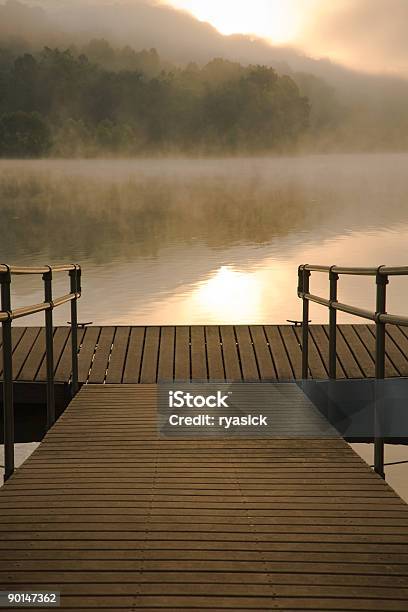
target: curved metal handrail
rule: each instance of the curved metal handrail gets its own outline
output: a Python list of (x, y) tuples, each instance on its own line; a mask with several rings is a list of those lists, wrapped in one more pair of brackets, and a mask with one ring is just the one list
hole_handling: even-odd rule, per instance
[[(309, 313), (309, 303), (312, 302), (327, 307), (329, 311), (329, 377), (336, 380), (337, 351), (336, 347), (337, 329), (337, 311), (347, 313), (365, 319), (374, 321), (376, 325), (376, 340), (375, 375), (376, 379), (383, 379), (385, 374), (385, 324), (398, 325), (408, 327), (408, 316), (386, 313), (386, 287), (391, 276), (408, 276), (408, 266), (353, 267), (331, 266), (305, 264), (298, 267), (298, 295), (303, 301), (302, 338), (302, 375), (303, 379), (308, 379)], [(352, 305), (339, 302), (337, 294), (338, 286), (339, 275), (372, 276), (376, 278), (376, 311), (363, 309)], [(330, 286), (329, 299), (310, 293), (310, 277), (313, 271), (328, 274)], [(375, 470), (384, 478), (384, 443), (382, 439), (375, 437)]]
[(330, 273), (330, 271), (339, 275), (375, 276), (378, 274), (381, 276), (387, 276), (408, 275), (408, 266), (392, 267), (385, 266), (375, 267), (354, 267), (332, 266), (316, 265), (306, 264), (299, 267), (307, 271), (323, 272)]
[(79, 267), (75, 264), (63, 265), (50, 266), (38, 267), (27, 267), (11, 266), (4, 264), (0, 264), (0, 274), (9, 272), (13, 275), (38, 275), (47, 273), (51, 271), (55, 273), (62, 272), (66, 272), (73, 271)]
[[(77, 301), (81, 296), (81, 267), (75, 264), (39, 267), (22, 267), (0, 264), (0, 279), (1, 293), (0, 322), (2, 326), (3, 334), (2, 350), (3, 354), (3, 385), (4, 431), (5, 481), (14, 473), (14, 413), (12, 359), (12, 321), (41, 312), (45, 312), (46, 353), (47, 383), (47, 430), (55, 421), (54, 367), (53, 344), (53, 309), (70, 302), (71, 306), (71, 334), (72, 368), (71, 392), (74, 396), (78, 389), (78, 344)], [(12, 277), (16, 275), (41, 275), (44, 283), (44, 301), (38, 304), (12, 309), (11, 296)], [(53, 298), (52, 285), (53, 274), (67, 272), (70, 278), (70, 292), (57, 298)]]

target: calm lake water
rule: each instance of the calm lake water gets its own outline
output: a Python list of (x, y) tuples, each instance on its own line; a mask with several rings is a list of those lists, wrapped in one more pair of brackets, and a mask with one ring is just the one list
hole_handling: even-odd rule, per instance
[[(98, 324), (281, 323), (300, 316), (300, 303), (296, 294), (298, 264), (305, 263), (371, 265), (408, 263), (408, 155), (339, 155), (280, 158), (208, 160), (0, 161), (0, 261), (29, 265), (78, 261), (83, 267), (83, 296), (80, 303), (80, 319)], [(374, 308), (374, 280), (348, 278), (340, 282), (340, 300)], [(14, 306), (43, 299), (37, 278), (24, 278), (15, 283)], [(393, 279), (389, 289), (389, 310), (398, 313), (407, 312), (408, 280)], [(327, 295), (327, 278), (316, 274), (312, 289)], [(312, 311), (313, 322), (327, 321), (327, 312), (317, 305)], [(57, 323), (67, 322), (67, 312), (58, 308), (54, 315)], [(63, 282), (56, 291), (66, 293)], [(33, 317), (32, 325), (43, 319)]]
[[(301, 305), (296, 293), (298, 264), (307, 263), (379, 266), (408, 264), (408, 154), (389, 154), (385, 155), (339, 155), (280, 158), (208, 160), (0, 161), (0, 261), (23, 265), (72, 262), (83, 265), (83, 296), (80, 302), (80, 320), (103, 324), (281, 323), (301, 316)], [(341, 279), (338, 290), (341, 301), (374, 309), (375, 291), (373, 279)], [(20, 278), (14, 284), (14, 307), (43, 300), (39, 278)], [(392, 279), (388, 292), (389, 312), (408, 313), (408, 279)], [(408, 500), (406, 465), (387, 468), (387, 480)], [(387, 446), (387, 461), (408, 460), (408, 448)], [(327, 278), (316, 274), (312, 286), (313, 292), (327, 295)], [(317, 306), (310, 311), (313, 322), (327, 322), (327, 310)], [(65, 324), (69, 316), (68, 308), (54, 311), (55, 323)], [(354, 446), (370, 464), (373, 450), (368, 444)], [(55, 294), (67, 293), (63, 279), (56, 283)], [(42, 324), (42, 315), (25, 320), (26, 324)], [(345, 314), (339, 320), (353, 320)]]

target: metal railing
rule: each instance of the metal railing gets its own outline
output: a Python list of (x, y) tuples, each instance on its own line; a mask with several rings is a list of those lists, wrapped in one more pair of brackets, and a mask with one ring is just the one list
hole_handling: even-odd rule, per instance
[[(380, 380), (385, 378), (385, 342), (386, 324), (398, 325), (408, 327), (408, 316), (391, 315), (386, 312), (386, 288), (391, 276), (408, 276), (408, 266), (398, 267), (392, 267), (380, 266), (376, 268), (326, 266), (305, 264), (298, 267), (298, 295), (303, 301), (302, 334), (302, 379), (308, 379), (309, 317), (309, 303), (313, 302), (329, 308), (329, 378), (335, 380), (336, 376), (337, 348), (337, 312), (339, 311), (375, 322), (376, 328), (375, 355), (375, 378)], [(371, 311), (346, 304), (338, 301), (338, 281), (340, 275), (367, 276), (373, 276), (376, 280), (376, 311)], [(329, 277), (329, 300), (310, 293), (310, 277), (312, 272), (326, 273)], [(384, 439), (375, 436), (374, 443), (374, 470), (384, 478)]]
[[(48, 266), (35, 268), (0, 265), (1, 307), (0, 314), (3, 336), (2, 342), (3, 364), (3, 401), (4, 423), (4, 445), (5, 481), (13, 474), (15, 466), (14, 461), (14, 412), (12, 355), (13, 351), (12, 336), (12, 324), (13, 320), (41, 312), (45, 312), (46, 358), (47, 384), (47, 410), (46, 425), (47, 431), (55, 421), (54, 359), (53, 350), (53, 309), (69, 302), (71, 303), (71, 339), (72, 361), (71, 395), (75, 395), (78, 390), (78, 346), (77, 301), (81, 294), (81, 269), (79, 265), (56, 266)], [(12, 310), (11, 286), (13, 277), (18, 275), (41, 275), (44, 285), (44, 302)], [(53, 299), (52, 283), (54, 273), (68, 272), (70, 279), (70, 292), (60, 297)]]

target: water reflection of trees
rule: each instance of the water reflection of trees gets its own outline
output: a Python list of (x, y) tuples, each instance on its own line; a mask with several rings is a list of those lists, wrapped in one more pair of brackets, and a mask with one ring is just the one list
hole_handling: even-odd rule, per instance
[(104, 261), (117, 257), (153, 256), (163, 247), (178, 243), (201, 242), (213, 248), (222, 248), (243, 243), (262, 244), (270, 241), (275, 236), (283, 236), (299, 230), (311, 221), (304, 198), (293, 187), (286, 190), (259, 189), (253, 181), (239, 181), (235, 184), (215, 180), (182, 182), (153, 178), (140, 181), (126, 181), (122, 183), (101, 183), (87, 179), (56, 179), (31, 175), (25, 178), (7, 176), (0, 180), (0, 191), (2, 222), (0, 226), (0, 239), (3, 253), (12, 254), (19, 245), (29, 252), (36, 252), (45, 239), (52, 258), (66, 256), (67, 252), (79, 251), (84, 255)]
[[(181, 244), (187, 245), (199, 242), (217, 250), (242, 244), (261, 245), (289, 237), (299, 241), (311, 239), (315, 242), (331, 234), (345, 232), (356, 228), (381, 226), (385, 219), (390, 223), (400, 221), (403, 208), (398, 195), (407, 186), (393, 181), (394, 193), (388, 189), (386, 200), (382, 190), (348, 180), (334, 185), (335, 176), (328, 176), (325, 171), (311, 180), (305, 172), (302, 181), (288, 175), (283, 176), (240, 172), (239, 164), (233, 174), (177, 174), (129, 172), (119, 180), (85, 173), (76, 175), (54, 172), (45, 165), (40, 172), (10, 166), (0, 173), (0, 206), (1, 210), (0, 239), (2, 259), (13, 260), (23, 254), (41, 252), (54, 261), (78, 255), (100, 262), (156, 256), (161, 248)], [(367, 214), (367, 202), (371, 207), (371, 214)]]

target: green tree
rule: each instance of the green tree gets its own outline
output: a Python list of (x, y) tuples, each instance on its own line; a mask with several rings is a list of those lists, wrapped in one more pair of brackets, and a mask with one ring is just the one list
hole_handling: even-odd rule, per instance
[(86, 125), (84, 121), (80, 120), (68, 119), (61, 124), (55, 131), (52, 153), (55, 155), (65, 157), (86, 157), (94, 152), (93, 141), (93, 136), (91, 131)]
[(294, 81), (288, 76), (279, 77), (273, 69), (261, 66), (250, 66), (240, 78), (223, 82), (217, 87), (209, 86), (203, 100), (203, 113), (207, 134), (214, 143), (225, 149), (272, 150), (293, 144), (301, 133), (307, 129), (310, 109), (306, 98), (302, 97)]
[(38, 113), (27, 113), (22, 111), (18, 111), (13, 113), (3, 114), (0, 118), (0, 155), (3, 157), (40, 157), (46, 155), (50, 149), (51, 145), (51, 138), (50, 131), (46, 123)]

